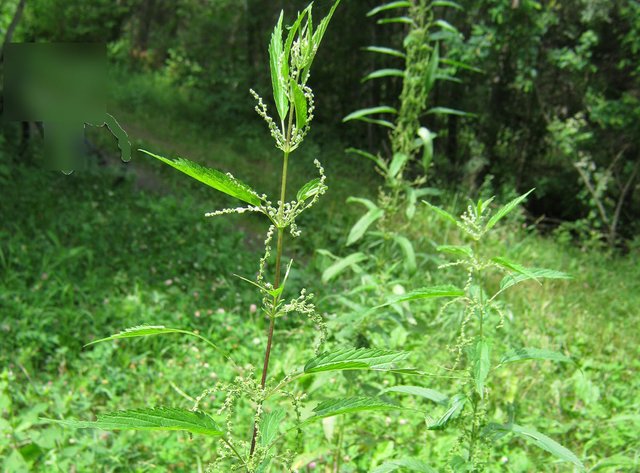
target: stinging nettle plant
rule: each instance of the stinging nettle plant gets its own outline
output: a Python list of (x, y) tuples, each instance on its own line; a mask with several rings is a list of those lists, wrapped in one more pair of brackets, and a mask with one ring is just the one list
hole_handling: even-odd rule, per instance
[[(293, 238), (301, 235), (295, 221), (299, 215), (313, 206), (327, 190), (323, 168), (316, 159), (319, 177), (311, 180), (299, 189), (294, 200), (287, 201), (287, 174), (290, 155), (301, 145), (309, 129), (314, 109), (313, 93), (308, 84), (311, 66), (334, 11), (339, 4), (338, 0), (324, 19), (315, 28), (312, 19), (312, 4), (299, 13), (295, 22), (285, 31), (282, 12), (272, 35), (269, 50), (273, 97), (278, 117), (270, 116), (264, 101), (254, 90), (250, 91), (257, 101), (256, 111), (266, 122), (278, 148), (282, 153), (282, 178), (279, 198), (275, 204), (264, 195), (232, 176), (185, 159), (168, 159), (147, 151), (141, 151), (209, 186), (243, 202), (243, 206), (211, 212), (207, 216), (251, 212), (263, 214), (270, 223), (264, 243), (265, 253), (259, 261), (256, 279), (239, 277), (259, 290), (262, 297), (262, 310), (269, 322), (266, 347), (260, 376), (257, 380), (254, 368), (239, 365), (228, 352), (197, 332), (158, 325), (141, 325), (90, 343), (168, 334), (178, 334), (194, 337), (227, 361), (238, 374), (233, 380), (207, 389), (194, 399), (190, 408), (162, 406), (117, 411), (97, 416), (97, 421), (47, 420), (73, 427), (112, 430), (183, 431), (191, 435), (198, 434), (220, 439), (220, 445), (208, 471), (244, 471), (248, 472), (291, 471), (294, 457), (301, 449), (302, 426), (335, 415), (390, 408), (394, 405), (381, 399), (360, 397), (325, 400), (316, 406), (311, 416), (303, 420), (301, 413), (306, 394), (297, 390), (294, 382), (306, 376), (332, 371), (355, 370), (398, 371), (396, 364), (408, 358), (406, 353), (383, 350), (342, 347), (328, 352), (319, 352), (326, 337), (326, 328), (312, 301), (314, 295), (301, 288), (297, 297), (286, 301), (284, 292), (292, 262), (283, 265), (283, 251), (286, 232)], [(305, 316), (317, 326), (316, 354), (303, 367), (278, 379), (269, 378), (269, 366), (275, 337), (277, 319), (292, 312)], [(212, 393), (221, 393), (223, 400), (215, 413), (210, 414), (199, 407)], [(295, 434), (295, 449), (277, 450), (290, 432)], [(238, 426), (238, 419), (249, 419), (251, 424)], [(293, 412), (294, 419), (287, 419), (287, 412)], [(288, 410), (282, 408), (282, 403), (288, 403)], [(271, 248), (275, 238), (275, 255)]]
[[(508, 402), (493, 397), (494, 383), (491, 376), (517, 362), (543, 360), (562, 363), (573, 363), (573, 359), (563, 353), (534, 347), (511, 347), (503, 332), (508, 321), (507, 308), (501, 297), (508, 289), (527, 281), (546, 279), (570, 279), (566, 273), (550, 269), (526, 267), (503, 256), (488, 255), (484, 242), (501, 220), (520, 205), (532, 191), (528, 191), (492, 213), (490, 207), (493, 198), (470, 203), (459, 219), (440, 208), (424, 202), (446, 223), (458, 228), (469, 244), (437, 246), (437, 250), (454, 260), (440, 267), (456, 267), (464, 270), (464, 287), (448, 285), (423, 288), (391, 299), (380, 307), (399, 305), (406, 302), (440, 298), (449, 298), (440, 311), (439, 318), (442, 323), (455, 325), (457, 332), (456, 341), (449, 348), (454, 358), (450, 366), (442, 367), (446, 377), (453, 380), (453, 394), (449, 395), (421, 386), (393, 386), (386, 391), (414, 395), (428, 400), (439, 406), (440, 415), (428, 414), (425, 419), (426, 429), (434, 431), (454, 429), (457, 433), (455, 446), (450, 453), (448, 465), (442, 465), (450, 472), (483, 472), (489, 465), (492, 444), (508, 435), (513, 435), (546, 451), (580, 471), (584, 471), (584, 465), (574, 453), (534, 428), (515, 423), (515, 413)], [(506, 408), (508, 419), (498, 422), (491, 417), (501, 410), (497, 406)], [(502, 275), (498, 288), (491, 290), (491, 274)], [(382, 466), (380, 471), (393, 471)]]

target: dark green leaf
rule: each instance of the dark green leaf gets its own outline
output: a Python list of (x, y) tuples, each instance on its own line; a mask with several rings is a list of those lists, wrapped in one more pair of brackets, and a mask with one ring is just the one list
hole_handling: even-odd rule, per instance
[(307, 123), (307, 101), (303, 91), (297, 83), (292, 82), (292, 86), (293, 98), (296, 116), (296, 125), (298, 129), (304, 128)]

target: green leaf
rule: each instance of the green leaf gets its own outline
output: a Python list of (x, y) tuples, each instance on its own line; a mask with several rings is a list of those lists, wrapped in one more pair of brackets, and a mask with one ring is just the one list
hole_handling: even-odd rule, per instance
[(399, 23), (403, 24), (414, 25), (414, 20), (411, 18), (407, 16), (402, 16), (400, 17), (384, 18), (377, 20), (377, 24), (381, 25), (395, 23)]
[(416, 257), (413, 245), (410, 240), (406, 237), (398, 234), (393, 234), (392, 238), (396, 244), (400, 247), (404, 257), (405, 265), (405, 269), (411, 274), (415, 273), (417, 266)]
[(374, 79), (390, 77), (404, 77), (404, 71), (399, 69), (391, 68), (386, 68), (384, 69), (376, 70), (366, 75), (361, 81), (364, 82)]
[(439, 63), (439, 45), (437, 42), (431, 55), (426, 73), (425, 82), (426, 91), (428, 92), (432, 90), (437, 78), (437, 74)]
[(472, 248), (468, 246), (450, 245), (441, 245), (436, 247), (437, 251), (449, 254), (460, 257), (473, 258), (473, 252)]
[(423, 151), (422, 165), (425, 173), (427, 173), (431, 164), (433, 157), (433, 140), (437, 135), (428, 130), (426, 127), (420, 127), (418, 130), (418, 135), (421, 141), (422, 141)]
[(449, 213), (444, 210), (425, 201), (422, 202), (425, 204), (439, 216), (444, 220), (455, 225), (459, 224), (458, 223), (456, 219)]
[(491, 365), (490, 356), (490, 351), (491, 347), (487, 341), (481, 338), (477, 343), (472, 358), (472, 372), (476, 388), (476, 391), (483, 400), (484, 396), (484, 390), (485, 382), (489, 373)]
[(284, 13), (281, 11), (278, 21), (272, 34), (269, 47), (270, 65), (270, 69), (274, 99), (280, 120), (284, 121), (287, 115), (289, 108), (289, 104), (286, 92), (288, 78), (283, 73), (283, 69), (288, 71), (288, 65), (285, 57), (282, 40), (283, 26), (283, 17)]
[(378, 398), (368, 397), (356, 397), (336, 400), (330, 400), (322, 402), (314, 409), (315, 415), (311, 418), (306, 420), (304, 423), (317, 419), (339, 415), (367, 411), (379, 411), (402, 410), (402, 407), (390, 402)]
[(343, 122), (347, 122), (353, 120), (362, 120), (370, 115), (388, 113), (393, 114), (397, 114), (397, 110), (395, 108), (388, 106), (378, 106), (376, 107), (366, 108), (355, 111), (343, 118)]
[(391, 129), (395, 129), (395, 124), (387, 120), (381, 119), (375, 119), (371, 118), (363, 117), (359, 119), (358, 120), (363, 122), (381, 126)]
[(441, 286), (436, 286), (414, 290), (408, 293), (394, 297), (385, 303), (375, 307), (376, 308), (380, 308), (394, 304), (399, 303), (417, 300), (445, 297), (460, 297), (465, 295), (464, 291), (452, 285), (443, 285)]
[(181, 158), (173, 159), (168, 159), (163, 157), (141, 149), (140, 151), (161, 161), (205, 184), (219, 191), (255, 206), (260, 206), (262, 202), (257, 193), (247, 185), (235, 178), (214, 169), (208, 168), (194, 162)]
[(478, 73), (483, 73), (485, 72), (481, 69), (477, 68), (462, 62), (453, 60), (448, 58), (442, 58), (440, 62), (449, 65), (462, 69), (463, 69)]
[(442, 19), (435, 20), (435, 24), (439, 26), (444, 30), (453, 33), (459, 33), (458, 29), (446, 21)]
[(536, 280), (545, 278), (548, 279), (573, 279), (570, 275), (559, 271), (542, 268), (526, 268), (526, 274), (522, 273), (514, 275), (506, 275), (502, 280), (500, 284), (500, 289), (504, 290), (521, 282), (532, 279), (536, 279)]
[(384, 214), (384, 210), (379, 208), (375, 208), (370, 210), (361, 217), (354, 225), (351, 229), (347, 239), (346, 245), (349, 246), (353, 244), (359, 240), (366, 232), (369, 227), (377, 220), (381, 218)]
[(390, 178), (396, 178), (405, 165), (409, 159), (409, 155), (402, 153), (394, 153), (393, 157), (389, 166), (389, 171), (388, 173)]
[(300, 129), (304, 128), (307, 123), (307, 100), (302, 90), (298, 84), (292, 81), (293, 100), (295, 109), (296, 117), (296, 127)]
[(447, 0), (435, 0), (431, 2), (431, 6), (434, 7), (449, 7), (460, 10), (460, 11), (464, 11), (464, 8), (459, 4), (455, 2)]
[(531, 428), (522, 426), (515, 424), (508, 424), (504, 425), (492, 423), (488, 425), (486, 429), (489, 433), (494, 432), (509, 432), (529, 442), (550, 453), (561, 460), (571, 463), (582, 471), (586, 471), (583, 464), (574, 453), (569, 450), (547, 436)]
[(385, 47), (373, 46), (363, 48), (364, 52), (365, 51), (383, 54), (392, 56), (405, 59), (406, 55), (402, 52), (391, 48)]
[(218, 437), (225, 435), (223, 431), (209, 414), (198, 411), (194, 411), (178, 408), (162, 407), (148, 408), (118, 411), (100, 415), (96, 421), (61, 420), (45, 419), (74, 428), (95, 428), (105, 430), (129, 430), (152, 431), (185, 431), (195, 434), (200, 434)]
[[(312, 44), (312, 53), (309, 62), (302, 72), (302, 83), (305, 85), (309, 77), (310, 68), (315, 56), (334, 13), (340, 2), (340, 0), (336, 0), (329, 12), (321, 21), (310, 40)], [(311, 31), (311, 14), (309, 11), (309, 31)]]
[(498, 222), (518, 206), (522, 202), (526, 199), (528, 195), (536, 189), (532, 189), (524, 194), (514, 199), (507, 204), (503, 207), (490, 218), (486, 225), (486, 230), (493, 228)]
[(448, 408), (442, 416), (436, 420), (427, 419), (427, 430), (443, 430), (450, 422), (458, 417), (462, 411), (468, 399), (463, 394), (457, 394), (449, 400)]
[(387, 166), (384, 160), (378, 156), (363, 150), (355, 148), (347, 148), (345, 151), (348, 153), (352, 153), (357, 154), (368, 159), (369, 159), (378, 165), (383, 171), (387, 172)]
[(419, 459), (410, 457), (387, 461), (370, 472), (372, 473), (389, 473), (401, 469), (404, 471), (412, 471), (420, 473), (437, 473), (437, 471)]
[(471, 113), (459, 110), (446, 107), (433, 107), (426, 112), (426, 114), (434, 114), (453, 115), (467, 117), (473, 117), (476, 115)]
[(319, 178), (315, 178), (308, 182), (299, 189), (297, 193), (296, 198), (299, 202), (306, 200), (314, 196), (321, 191), (324, 186)]
[(495, 257), (490, 260), (493, 262), (504, 268), (519, 274), (523, 276), (527, 279), (533, 279), (539, 282), (536, 277), (534, 273), (531, 273), (529, 269), (520, 264), (506, 258), (502, 257)]
[(85, 347), (95, 344), (108, 341), (130, 338), (143, 337), (164, 334), (171, 334), (176, 333), (195, 337), (203, 341), (223, 356), (229, 361), (235, 365), (229, 354), (220, 348), (208, 339), (197, 333), (191, 331), (166, 327), (161, 325), (142, 325), (128, 328), (118, 333), (105, 338), (95, 340), (85, 345)]
[(370, 17), (373, 16), (381, 12), (397, 8), (406, 8), (411, 7), (411, 2), (406, 0), (402, 1), (394, 1), (377, 7), (369, 11), (366, 16)]
[(362, 369), (373, 370), (392, 370), (396, 368), (395, 363), (406, 360), (410, 354), (403, 352), (362, 348), (358, 349), (354, 348), (344, 348), (324, 353), (307, 362), (304, 368), (304, 373), (315, 373), (328, 371), (349, 370), (358, 370)]
[(534, 348), (518, 348), (509, 351), (503, 355), (500, 361), (500, 365), (527, 360), (547, 360), (559, 362), (568, 362), (573, 363), (574, 361), (572, 358), (558, 352), (544, 349)]
[(268, 447), (277, 438), (279, 431), (279, 427), (284, 419), (286, 414), (283, 409), (278, 408), (263, 415), (260, 425), (260, 445), (263, 447)]
[(444, 394), (432, 389), (418, 386), (404, 385), (397, 386), (393, 386), (384, 390), (384, 392), (394, 392), (413, 395), (417, 396), (422, 397), (438, 404), (447, 405), (448, 401), (448, 397)]
[(374, 210), (378, 208), (378, 206), (373, 202), (369, 199), (350, 196), (346, 200), (347, 203), (358, 203), (365, 206), (368, 210)]
[(333, 279), (341, 273), (346, 269), (359, 263), (369, 258), (364, 254), (359, 252), (350, 255), (344, 258), (338, 260), (330, 266), (323, 272), (322, 277), (322, 282), (326, 283)]

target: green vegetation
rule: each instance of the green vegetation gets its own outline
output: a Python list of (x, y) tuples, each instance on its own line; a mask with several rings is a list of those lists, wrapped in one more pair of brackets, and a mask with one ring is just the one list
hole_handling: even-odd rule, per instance
[[(4, 123), (0, 145), (0, 472), (320, 471), (325, 472), (634, 472), (640, 470), (640, 259), (638, 255), (638, 74), (640, 30), (637, 2), (585, 0), (562, 2), (514, 1), (343, 1), (333, 13), (333, 1), (317, 1), (311, 10), (304, 1), (280, 2), (215, 0), (166, 2), (13, 0), (0, 5), (0, 26), (6, 39), (16, 41), (107, 41), (111, 81), (109, 111), (129, 134), (134, 151), (131, 163), (120, 164), (117, 140), (104, 128), (86, 128), (94, 170), (68, 176), (39, 168), (43, 140), (36, 126)], [(257, 108), (275, 140), (269, 139), (248, 89), (266, 91)]]

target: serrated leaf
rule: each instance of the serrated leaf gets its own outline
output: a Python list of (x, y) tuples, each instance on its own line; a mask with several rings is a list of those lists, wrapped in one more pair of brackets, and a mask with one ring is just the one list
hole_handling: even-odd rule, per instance
[(398, 8), (406, 8), (411, 7), (411, 2), (406, 0), (401, 1), (394, 1), (374, 8), (367, 13), (367, 16), (370, 17), (382, 12), (393, 9)]
[(347, 122), (353, 120), (361, 120), (371, 115), (388, 113), (391, 114), (397, 114), (397, 110), (395, 108), (388, 106), (377, 106), (358, 110), (351, 113), (342, 119), (343, 122)]
[(95, 340), (85, 345), (84, 347), (103, 342), (129, 338), (144, 337), (165, 334), (179, 334), (192, 336), (199, 339), (207, 344), (229, 361), (234, 364), (236, 363), (231, 359), (230, 355), (208, 339), (197, 333), (190, 331), (181, 329), (171, 328), (160, 325), (142, 325), (128, 328), (118, 333), (105, 338)]
[(563, 272), (542, 268), (526, 268), (527, 272), (524, 274), (507, 275), (501, 280), (500, 289), (504, 290), (521, 282), (533, 279), (537, 280), (540, 279), (572, 279), (572, 276)]
[(573, 363), (574, 361), (572, 358), (558, 352), (544, 349), (523, 347), (511, 350), (504, 354), (500, 361), (500, 365), (527, 360), (546, 360), (560, 362), (568, 362)]
[(219, 191), (255, 206), (260, 206), (262, 202), (257, 193), (246, 184), (235, 178), (214, 169), (205, 167), (197, 163), (181, 158), (171, 160), (142, 149), (140, 151), (161, 161), (205, 184)]
[(398, 386), (393, 386), (384, 390), (384, 392), (394, 392), (413, 395), (418, 396), (424, 398), (441, 405), (447, 405), (448, 401), (448, 396), (435, 390), (418, 386), (404, 385), (400, 385)]
[(343, 348), (334, 351), (326, 352), (318, 356), (307, 362), (304, 368), (304, 373), (315, 373), (328, 371), (351, 370), (359, 370), (363, 369), (372, 370), (386, 370), (395, 369), (395, 363), (406, 360), (410, 354), (403, 352), (362, 348), (358, 349), (354, 348)]
[(529, 194), (530, 194), (536, 189), (532, 189), (524, 194), (514, 199), (504, 206), (490, 218), (486, 225), (486, 230), (493, 228), (498, 222), (513, 210), (525, 200)]
[(351, 229), (347, 239), (346, 245), (349, 246), (353, 244), (359, 240), (366, 232), (369, 227), (377, 220), (381, 218), (384, 214), (384, 210), (377, 208), (370, 210), (361, 217), (354, 225)]
[(490, 260), (493, 262), (504, 268), (519, 274), (528, 279), (533, 279), (539, 282), (536, 276), (527, 268), (520, 264), (508, 259), (504, 257), (495, 257)]
[(143, 337), (162, 334), (177, 333), (188, 333), (187, 331), (179, 329), (170, 328), (160, 325), (141, 325), (125, 329), (118, 333), (105, 338), (99, 339), (86, 344), (85, 347), (95, 344), (108, 341), (127, 338)]
[(376, 307), (376, 308), (380, 308), (394, 304), (411, 301), (444, 297), (460, 297), (465, 295), (464, 291), (452, 285), (443, 285), (441, 286), (436, 286), (425, 288), (415, 290), (405, 294), (393, 297), (388, 301)]
[(402, 52), (392, 48), (376, 46), (371, 46), (363, 48), (364, 51), (382, 54), (388, 55), (404, 59), (407, 56)]
[(268, 447), (277, 438), (279, 431), (279, 427), (286, 415), (285, 410), (278, 408), (265, 414), (262, 417), (260, 425), (260, 445), (263, 447)]
[(307, 100), (302, 90), (298, 84), (294, 82), (292, 82), (293, 99), (296, 117), (296, 127), (300, 130), (304, 128), (307, 123)]
[(368, 411), (379, 411), (402, 410), (402, 407), (390, 402), (378, 398), (368, 397), (355, 397), (351, 398), (325, 401), (320, 403), (314, 410), (315, 415), (311, 418), (305, 421), (305, 423), (312, 420), (339, 415)]
[(361, 81), (364, 82), (374, 79), (390, 77), (404, 77), (404, 71), (399, 69), (391, 68), (387, 68), (383, 69), (380, 69), (372, 72), (366, 75)]
[[(329, 12), (321, 21), (311, 37), (308, 40), (312, 47), (312, 53), (308, 63), (302, 72), (302, 83), (305, 85), (309, 77), (310, 68), (321, 43), (325, 33), (338, 5), (340, 4), (340, 0), (336, 0)], [(309, 31), (310, 33), (312, 28), (311, 21), (311, 12), (309, 12)]]
[(439, 207), (433, 205), (428, 202), (424, 201), (422, 202), (425, 204), (438, 215), (438, 216), (452, 224), (457, 225), (458, 223), (457, 221), (451, 214), (444, 210)]
[(325, 187), (321, 182), (320, 178), (315, 178), (308, 182), (299, 189), (296, 195), (296, 199), (301, 202), (310, 198), (314, 196)]
[(450, 422), (458, 417), (462, 411), (468, 399), (463, 394), (457, 394), (449, 400), (448, 408), (441, 417), (434, 421), (427, 420), (427, 430), (443, 430)]
[(372, 470), (371, 473), (389, 473), (401, 469), (404, 471), (412, 471), (420, 473), (437, 473), (437, 471), (424, 462), (416, 458), (407, 457), (404, 458), (388, 461)]
[(364, 254), (359, 252), (358, 253), (354, 253), (344, 258), (339, 259), (330, 266), (323, 272), (322, 277), (322, 282), (327, 283), (348, 268), (369, 258)]
[(468, 246), (452, 245), (441, 245), (436, 247), (437, 251), (461, 257), (465, 257), (469, 258), (473, 257), (473, 252), (472, 248)]
[(284, 121), (288, 112), (289, 104), (285, 89), (288, 78), (283, 73), (283, 69), (289, 68), (284, 53), (282, 38), (283, 28), (283, 18), (284, 12), (281, 11), (278, 21), (271, 36), (271, 40), (269, 46), (270, 68), (273, 95), (280, 120)]
[(484, 386), (491, 367), (490, 354), (490, 344), (485, 340), (480, 338), (475, 347), (472, 359), (472, 371), (474, 382), (476, 387), (476, 391), (483, 400), (484, 396)]
[(60, 420), (46, 419), (60, 424), (76, 428), (95, 428), (103, 430), (130, 430), (153, 431), (181, 431), (218, 437), (223, 436), (224, 432), (211, 416), (201, 411), (193, 411), (179, 408), (163, 407), (155, 408), (148, 408), (118, 411), (101, 415), (95, 421)]
[(561, 460), (571, 463), (582, 471), (586, 471), (584, 465), (575, 454), (549, 437), (539, 432), (532, 428), (522, 426), (515, 424), (508, 424), (504, 425), (498, 424), (489, 424), (485, 430), (489, 432), (510, 432), (519, 437), (529, 442), (550, 453)]

